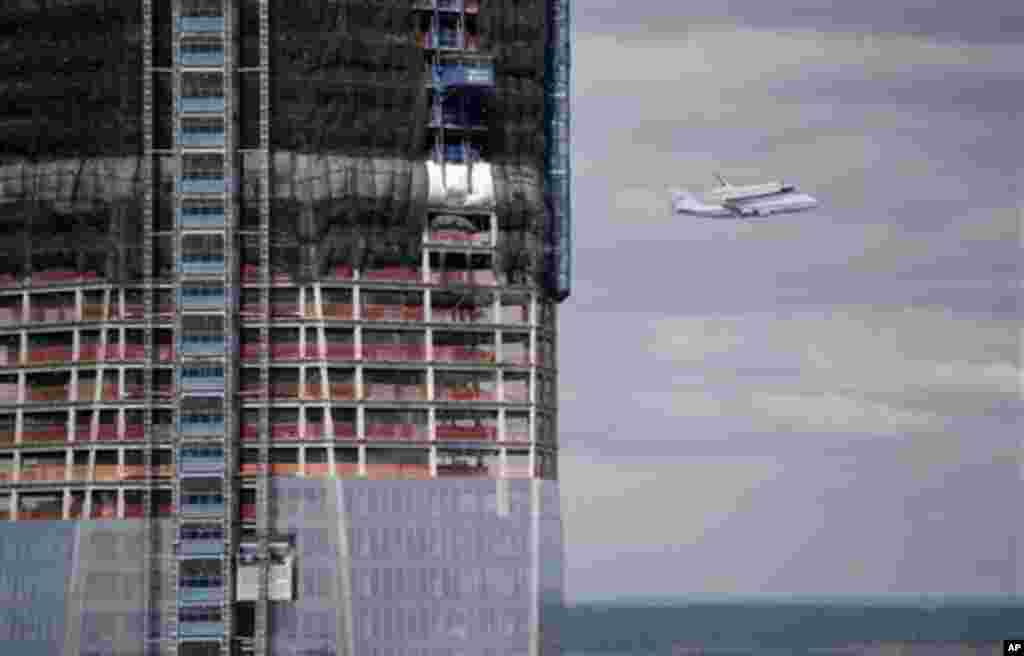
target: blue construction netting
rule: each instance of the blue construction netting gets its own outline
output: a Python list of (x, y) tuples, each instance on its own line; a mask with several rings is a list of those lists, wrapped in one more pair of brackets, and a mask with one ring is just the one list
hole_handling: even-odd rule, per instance
[(546, 140), (547, 144), (546, 171), (550, 216), (545, 247), (547, 264), (547, 287), (558, 301), (565, 300), (571, 293), (572, 232), (571, 181), (572, 177), (570, 132), (571, 120), (570, 96), (571, 92), (571, 19), (570, 0), (550, 0), (548, 8), (549, 27), (547, 48), (545, 102), (546, 106)]

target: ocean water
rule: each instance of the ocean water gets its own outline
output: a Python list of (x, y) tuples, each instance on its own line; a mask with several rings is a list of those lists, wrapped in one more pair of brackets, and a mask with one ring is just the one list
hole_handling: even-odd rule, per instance
[(564, 656), (684, 656), (703, 654), (718, 656), (800, 656), (935, 656), (1002, 655), (1002, 640), (1024, 636), (1024, 604), (989, 602), (959, 602), (922, 605), (875, 602), (750, 602), (637, 604), (581, 604), (566, 608), (557, 627)]

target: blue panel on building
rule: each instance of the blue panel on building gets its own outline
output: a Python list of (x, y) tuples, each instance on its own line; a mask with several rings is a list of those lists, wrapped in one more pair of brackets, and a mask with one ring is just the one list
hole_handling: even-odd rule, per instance
[(50, 656), (61, 653), (64, 639), (66, 586), (72, 575), (72, 558), (74, 550), (75, 532), (73, 523), (42, 521), (34, 522), (0, 523), (0, 642), (3, 646), (0, 652), (28, 656)]

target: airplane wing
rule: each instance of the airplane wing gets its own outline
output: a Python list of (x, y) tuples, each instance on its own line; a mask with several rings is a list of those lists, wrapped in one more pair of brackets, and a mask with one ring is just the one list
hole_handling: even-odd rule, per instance
[(811, 209), (818, 206), (817, 200), (805, 193), (794, 191), (786, 192), (753, 198), (732, 200), (724, 202), (723, 205), (740, 216), (764, 216), (779, 213), (797, 212)]

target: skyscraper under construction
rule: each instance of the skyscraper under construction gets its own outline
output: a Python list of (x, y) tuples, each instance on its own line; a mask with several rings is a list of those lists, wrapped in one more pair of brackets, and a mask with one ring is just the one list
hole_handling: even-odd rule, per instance
[(0, 652), (22, 655), (214, 655), (521, 656), (558, 653), (556, 614), (562, 602), (562, 545), (557, 480), (556, 308), (570, 292), (571, 238), (569, 123), (570, 0), (6, 0), (0, 4), (0, 521)]

